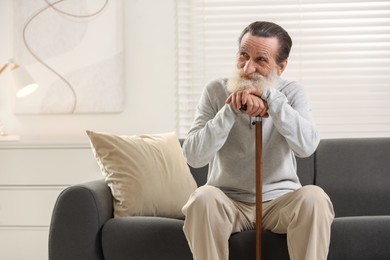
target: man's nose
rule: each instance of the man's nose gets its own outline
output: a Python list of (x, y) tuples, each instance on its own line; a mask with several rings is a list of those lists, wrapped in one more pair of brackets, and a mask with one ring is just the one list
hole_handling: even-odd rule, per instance
[(256, 70), (255, 63), (250, 59), (248, 60), (247, 60), (244, 66), (243, 70), (246, 75), (249, 75), (255, 72)]

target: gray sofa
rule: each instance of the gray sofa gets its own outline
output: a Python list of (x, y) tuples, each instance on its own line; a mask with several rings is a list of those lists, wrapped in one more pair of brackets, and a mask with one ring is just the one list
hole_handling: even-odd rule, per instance
[[(320, 185), (329, 195), (334, 205), (336, 217), (332, 225), (332, 230), (329, 259), (348, 260), (371, 259), (390, 259), (390, 138), (361, 138), (357, 139), (323, 139), (315, 153), (310, 158), (298, 159), (298, 172), (303, 185), (310, 184)], [(111, 192), (102, 179), (86, 183), (72, 186), (66, 189), (59, 195), (53, 212), (49, 237), (49, 260), (122, 260), (191, 260), (192, 256), (182, 230), (183, 220), (154, 217), (139, 217), (113, 218), (113, 208)], [(239, 260), (255, 259), (255, 230), (232, 234), (229, 242), (230, 252), (230, 259)], [(289, 259), (286, 242), (286, 236), (263, 231), (263, 260), (278, 260)], [(191, 170), (199, 186), (206, 182), (207, 167)]]

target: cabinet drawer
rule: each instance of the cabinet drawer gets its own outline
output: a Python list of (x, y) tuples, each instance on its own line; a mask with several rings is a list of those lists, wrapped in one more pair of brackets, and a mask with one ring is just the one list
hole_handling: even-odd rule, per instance
[(78, 148), (52, 148), (6, 149), (0, 148), (0, 185), (68, 185), (83, 182), (94, 179), (102, 178), (102, 175), (91, 150), (89, 147), (82, 147)]
[(48, 259), (48, 228), (0, 228), (0, 259), (9, 260), (43, 260)]
[(15, 226), (49, 226), (54, 205), (57, 198), (63, 188), (57, 188), (36, 187), (32, 188), (0, 188), (0, 227)]

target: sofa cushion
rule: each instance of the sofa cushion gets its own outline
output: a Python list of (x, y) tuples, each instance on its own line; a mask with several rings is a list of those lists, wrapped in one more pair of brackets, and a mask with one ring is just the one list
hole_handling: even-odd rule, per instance
[(183, 217), (181, 209), (197, 186), (183, 155), (182, 150), (177, 135), (173, 133), (151, 135), (129, 136), (122, 136), (106, 133), (99, 133), (87, 131), (93, 150), (96, 159), (108, 184), (111, 189), (114, 200), (114, 217), (120, 217), (140, 215), (147, 216), (158, 216), (178, 218)]
[(359, 216), (357, 217), (345, 217), (335, 218), (335, 219), (332, 225), (332, 234), (328, 259), (332, 260), (345, 259), (361, 260), (370, 259), (390, 259), (390, 248), (388, 245), (388, 241), (390, 241), (390, 216)]
[[(229, 240), (229, 260), (243, 260), (256, 259), (256, 230), (249, 230), (232, 234)], [(279, 260), (284, 259), (289, 259), (286, 236), (285, 234), (279, 234), (273, 233), (268, 230), (263, 230), (262, 235), (262, 259), (275, 259)]]
[(106, 260), (126, 260), (130, 259), (143, 260), (157, 259), (182, 260), (192, 260), (192, 255), (183, 231), (183, 220), (157, 217), (127, 217), (123, 218), (110, 219), (104, 226), (102, 232), (102, 243), (104, 258)]

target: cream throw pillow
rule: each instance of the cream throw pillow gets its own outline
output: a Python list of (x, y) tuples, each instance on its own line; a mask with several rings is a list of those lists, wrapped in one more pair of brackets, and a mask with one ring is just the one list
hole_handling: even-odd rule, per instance
[(105, 133), (99, 133), (91, 131), (87, 131), (91, 144), (93, 152), (108, 185), (111, 189), (114, 200), (114, 217), (120, 217), (140, 215), (145, 216), (156, 216), (178, 218), (184, 217), (181, 211), (182, 206), (186, 203), (190, 195), (197, 187), (196, 183), (184, 158), (178, 137), (175, 133), (170, 133), (150, 135), (130, 136), (122, 136)]

